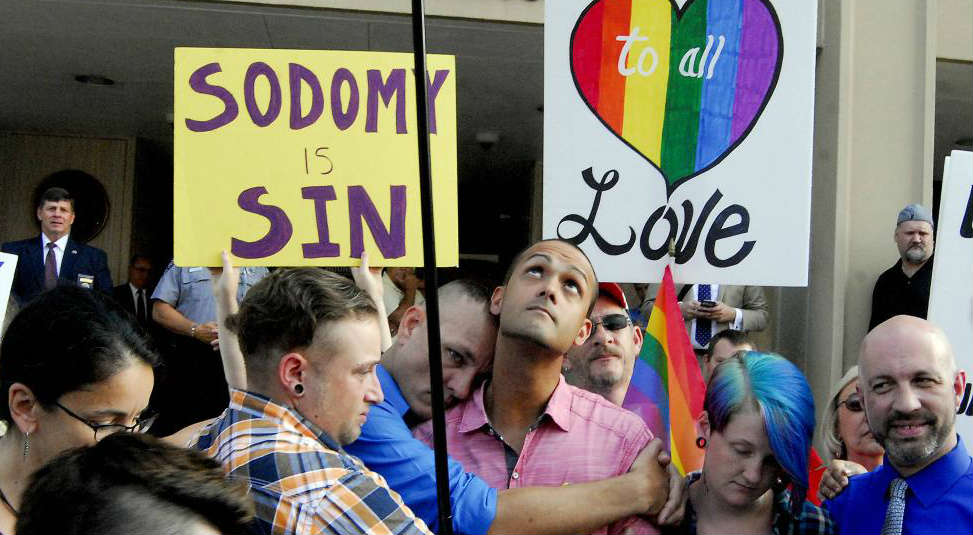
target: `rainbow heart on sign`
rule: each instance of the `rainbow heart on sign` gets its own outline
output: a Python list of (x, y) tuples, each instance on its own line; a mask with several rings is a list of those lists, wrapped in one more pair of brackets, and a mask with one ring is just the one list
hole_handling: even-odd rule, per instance
[(716, 165), (741, 143), (758, 120), (777, 83), (783, 56), (783, 42), (779, 20), (769, 0), (688, 0), (680, 10), (671, 0), (595, 0), (582, 12), (573, 31), (570, 44), (572, 76), (585, 103), (609, 130), (663, 173), (669, 195), (682, 183)]

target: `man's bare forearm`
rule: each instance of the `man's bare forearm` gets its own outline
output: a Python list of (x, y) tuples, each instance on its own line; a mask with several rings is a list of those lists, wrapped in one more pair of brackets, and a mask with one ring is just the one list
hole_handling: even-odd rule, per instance
[(600, 481), (556, 487), (532, 487), (502, 490), (498, 496), (497, 515), (489, 530), (490, 534), (517, 533), (548, 534), (590, 533), (612, 523), (643, 512), (650, 508), (635, 497), (647, 495), (645, 478), (631, 473)]
[(217, 295), (215, 300), (216, 304), (217, 314), (219, 348), (224, 370), (224, 376), (230, 389), (247, 390), (247, 379), (245, 366), (237, 335), (226, 327), (227, 317), (238, 312), (238, 304), (234, 294), (228, 297)]

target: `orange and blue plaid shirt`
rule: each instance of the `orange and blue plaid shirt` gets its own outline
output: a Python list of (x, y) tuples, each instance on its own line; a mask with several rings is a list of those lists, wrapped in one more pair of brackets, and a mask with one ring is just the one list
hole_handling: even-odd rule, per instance
[(303, 535), (323, 533), (349, 534), (430, 534), (424, 522), (416, 517), (379, 475), (369, 470), (356, 458), (346, 453), (334, 439), (296, 412), (255, 393), (232, 390), (228, 409), (201, 432), (192, 447), (202, 450), (221, 463), (231, 479), (239, 478), (248, 481), (256, 509), (255, 529), (258, 533)]

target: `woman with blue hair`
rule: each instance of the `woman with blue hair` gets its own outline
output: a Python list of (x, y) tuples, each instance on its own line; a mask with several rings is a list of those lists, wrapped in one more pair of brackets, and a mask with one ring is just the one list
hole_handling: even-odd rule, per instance
[(716, 367), (709, 382), (699, 423), (700, 435), (696, 444), (706, 450), (702, 471), (689, 475), (689, 497), (683, 522), (679, 528), (680, 533), (720, 533), (829, 534), (835, 531), (827, 512), (805, 500), (808, 484), (808, 462), (815, 422), (813, 396), (805, 378), (796, 366), (778, 355), (755, 352), (739, 352)]

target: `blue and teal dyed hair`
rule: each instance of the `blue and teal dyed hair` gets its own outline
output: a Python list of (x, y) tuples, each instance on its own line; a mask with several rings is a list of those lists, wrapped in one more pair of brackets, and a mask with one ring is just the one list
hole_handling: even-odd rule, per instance
[(798, 505), (803, 502), (808, 486), (808, 463), (815, 423), (813, 395), (803, 374), (795, 365), (779, 355), (752, 351), (738, 353), (716, 367), (708, 385), (704, 403), (711, 429), (722, 433), (734, 414), (755, 407), (762, 415), (770, 447), (777, 462), (795, 486), (793, 496)]

